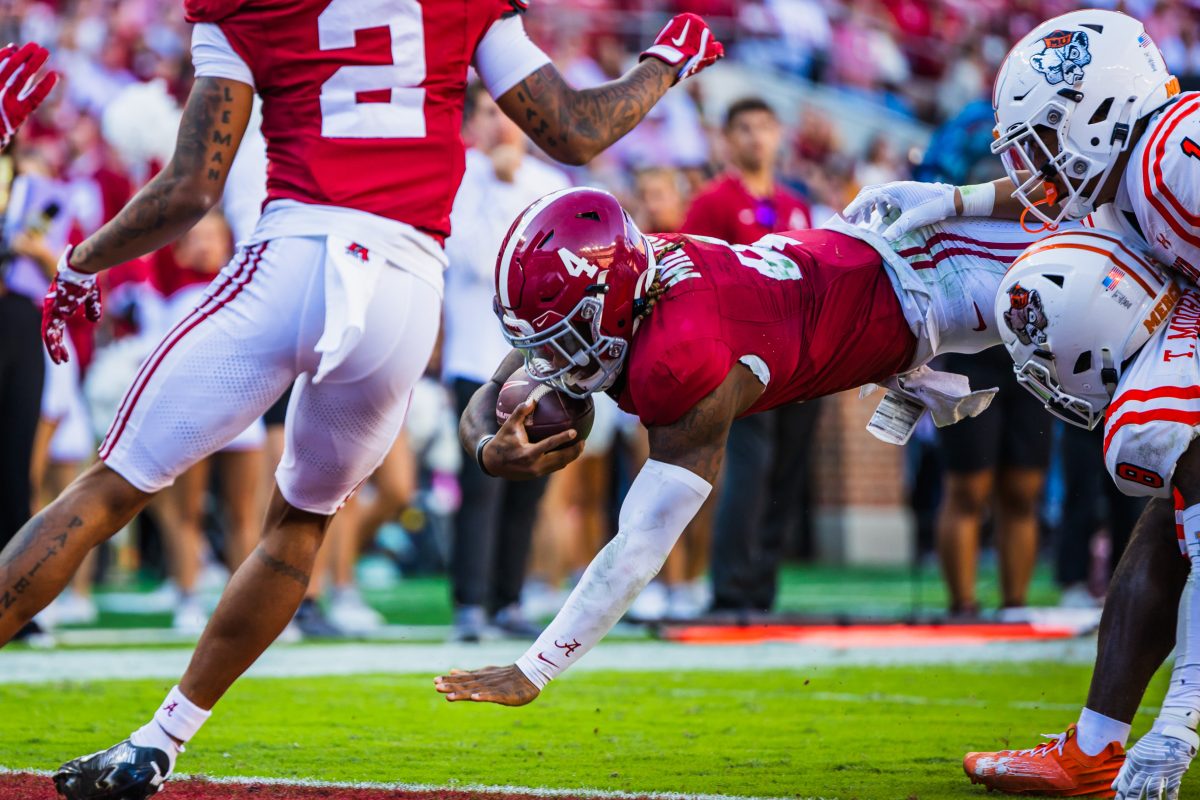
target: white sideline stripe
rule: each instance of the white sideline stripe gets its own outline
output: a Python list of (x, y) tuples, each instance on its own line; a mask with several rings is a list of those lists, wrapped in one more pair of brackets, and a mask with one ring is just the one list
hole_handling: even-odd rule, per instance
[[(430, 792), (446, 791), (503, 794), (523, 794), (541, 797), (588, 797), (601, 799), (650, 798), (654, 800), (836, 800), (836, 798), (765, 797), (741, 795), (681, 793), (671, 792), (634, 792), (587, 789), (545, 788), (503, 785), (461, 784), (447, 785), (400, 783), (350, 782), (325, 781), (309, 779), (290, 779), (247, 777), (216, 777), (179, 773), (171, 776), (170, 781), (193, 780), (226, 785), (261, 785), (389, 791)], [(19, 770), (0, 767), (0, 775), (33, 775), (50, 778), (54, 772), (42, 770)]]
[[(585, 671), (657, 672), (742, 670), (757, 671), (832, 666), (867, 666), (930, 665), (1048, 661), (1091, 665), (1097, 648), (1093, 637), (1074, 639), (1026, 642), (992, 642), (976, 646), (880, 647), (834, 647), (795, 643), (775, 642), (752, 645), (689, 645), (665, 642), (616, 642), (597, 647), (567, 675)], [(479, 644), (349, 644), (273, 646), (249, 669), (248, 676), (281, 678), (375, 674), (442, 674), (450, 669), (516, 661), (527, 645), (519, 641)], [(69, 680), (140, 679), (173, 679), (181, 675), (190, 660), (191, 650), (98, 649), (94, 650), (0, 651), (0, 684), (37, 684)]]

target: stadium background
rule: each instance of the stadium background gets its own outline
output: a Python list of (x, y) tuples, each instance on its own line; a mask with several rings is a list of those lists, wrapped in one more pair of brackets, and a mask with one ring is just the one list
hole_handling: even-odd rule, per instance
[[(957, 796), (968, 791), (954, 760), (959, 753), (1068, 722), (1083, 697), (1091, 640), (1071, 639), (1054, 650), (952, 639), (909, 650), (904, 632), (860, 650), (852, 635), (801, 633), (801, 643), (748, 645), (693, 674), (694, 660), (667, 649), (685, 672), (627, 677), (610, 670), (639, 668), (659, 657), (639, 627), (621, 627), (608, 657), (593, 653), (597, 669), (572, 678), (557, 707), (541, 700), (525, 722), (482, 711), (466, 729), (447, 728), (420, 681), (442, 669), (516, 657), (520, 643), (443, 649), (453, 614), (445, 577), (450, 519), (458, 502), (453, 458), (445, 454), (447, 398), (439, 401), (435, 373), (428, 383), (433, 422), (416, 448), (417, 488), (368, 546), (356, 573), (366, 599), (389, 623), (352, 644), (283, 648), (263, 675), (242, 684), (219, 711), (232, 722), (196, 741), (207, 774), (303, 778), (725, 793), (741, 795)], [(992, 177), (990, 82), (1010, 43), (1041, 19), (1079, 7), (1068, 1), (768, 0), (764, 1), (534, 0), (526, 27), (573, 84), (587, 85), (624, 70), (672, 12), (703, 13), (727, 48), (728, 59), (676, 92), (627, 139), (586, 168), (567, 170), (571, 183), (608, 187), (643, 221), (649, 213), (637, 180), (648, 170), (671, 169), (680, 208), (727, 164), (721, 122), (731, 101), (761, 96), (785, 125), (778, 177), (811, 205), (815, 224), (845, 205), (863, 185), (910, 177), (958, 182)], [(787, 527), (787, 553), (776, 613), (892, 619), (941, 614), (946, 603), (932, 546), (941, 483), (937, 432), (923, 428), (906, 449), (880, 444), (862, 430), (875, 404), (853, 392), (823, 400), (808, 457), (806, 501)], [(179, 3), (154, 0), (7, 1), (0, 3), (0, 39), (44, 43), (65, 81), (17, 139), (17, 161), (55, 181), (80, 200), (71, 235), (86, 233), (108, 218), (156, 167), (162, 131), (126, 103), (114, 124), (111, 109), (130, 85), (160, 80), (168, 97), (183, 100), (190, 84), (189, 31)], [(163, 559), (150, 523), (120, 535), (100, 558), (96, 622), (56, 626), (53, 651), (19, 647), (0, 658), (0, 767), (43, 770), (126, 729), (105, 710), (118, 701), (139, 709), (154, 701), (194, 633), (171, 631), (175, 597), (161, 590)], [(1200, 86), (1200, 4), (1186, 0), (1108, 4), (1141, 19), (1186, 89)], [(1041, 554), (1029, 600), (1050, 607), (1060, 600), (1051, 565), (1067, 505), (1098, 500), (1064, 497), (1064, 457), (1056, 450), (1039, 503)], [(534, 770), (502, 754), (462, 771), (434, 765), (439, 746), (470, 760), (479, 736), (529, 753), (550, 732), (566, 737), (571, 768)], [(373, 761), (371, 744), (401, 736), (372, 704), (383, 694), (429, 735), (416, 771)], [(362, 661), (355, 673), (401, 672), (406, 677), (346, 679), (333, 699), (327, 682), (291, 678), (292, 662)], [(270, 715), (272, 701), (301, 696), (314, 726), (291, 736)], [(1102, 513), (1089, 547), (1090, 593), (1102, 597), (1108, 553)], [(215, 491), (206, 500), (205, 526), (215, 552), (229, 516)], [(872, 725), (899, 750), (878, 761), (849, 731)], [(998, 604), (991, 553), (985, 553), (978, 594), (987, 612)], [(314, 724), (339, 706), (361, 708), (339, 733)], [(613, 723), (602, 739), (599, 724), (565, 732), (558, 719), (586, 713)], [(310, 757), (313, 740), (354, 752), (348, 760)], [(97, 342), (77, 332), (82, 365), (114, 332), (105, 328)], [(847, 753), (843, 759), (798, 754), (810, 740)], [(551, 612), (567, 579), (530, 611), (535, 618)], [(35, 796), (38, 790), (0, 784), (0, 797)], [(222, 579), (218, 568), (203, 586), (211, 603)], [(626, 710), (614, 713), (590, 706), (597, 695)], [(662, 702), (688, 724), (662, 724)], [(556, 522), (549, 511), (539, 523), (539, 537)], [(959, 726), (949, 743), (936, 732), (946, 725)], [(797, 704), (810, 679), (822, 687)], [(756, 663), (771, 667), (764, 675), (744, 671)], [(618, 488), (627, 465), (612, 466)], [(655, 764), (673, 753), (665, 775)]]

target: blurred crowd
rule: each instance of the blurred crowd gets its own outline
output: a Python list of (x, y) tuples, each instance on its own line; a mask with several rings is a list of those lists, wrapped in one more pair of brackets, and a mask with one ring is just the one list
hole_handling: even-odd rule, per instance
[[(912, 177), (959, 182), (992, 177), (990, 83), (1010, 43), (1038, 21), (1078, 5), (1054, 0), (534, 0), (526, 26), (574, 86), (594, 85), (622, 74), (670, 14), (688, 9), (705, 15), (726, 45), (730, 61), (798, 85), (834, 89), (847, 104), (890, 110), (930, 129), (927, 153), (900, 150), (884, 132), (850, 147), (836, 115), (808, 106), (796, 117), (746, 86), (742, 99), (713, 108), (700, 81), (670, 94), (635, 131), (585, 168), (565, 168), (542, 161), (484, 93), (471, 90), (464, 126), (469, 168), (452, 217), (459, 235), (450, 237), (444, 340), (414, 401), (409, 426), (378, 474), (341, 513), (294, 633), (321, 635), (367, 632), (384, 621), (356, 588), (360, 578), (374, 585), (398, 574), (449, 572), (458, 638), (477, 639), (493, 630), (529, 636), (537, 618), (555, 610), (571, 580), (611, 534), (621, 490), (646, 456), (645, 431), (602, 399), (585, 456), (549, 481), (510, 486), (481, 475), (454, 439), (457, 414), (506, 350), (491, 313), (491, 274), (497, 245), (512, 218), (532, 199), (562, 186), (588, 184), (613, 190), (646, 231), (689, 231), (748, 243), (767, 233), (820, 224), (865, 185)], [(0, 39), (44, 43), (64, 81), (19, 137), (0, 172), (4, 292), (40, 298), (63, 247), (94, 231), (167, 161), (190, 78), (189, 33), (179, 0), (9, 0), (0, 7)], [(262, 155), (248, 136), (240, 177), (232, 180), (222, 214), (212, 214), (172, 247), (106, 275), (106, 322), (72, 329), (73, 360), (67, 369), (48, 366), (39, 424), (30, 434), (33, 507), (43, 505), (91, 460), (125, 390), (154, 342), (183, 315), (252, 225), (262, 194)], [(645, 619), (768, 612), (774, 607), (779, 564), (785, 555), (812, 556), (809, 452), (819, 404), (807, 404), (740, 422), (732, 434), (725, 480), (633, 613)], [(97, 574), (158, 576), (158, 599), (182, 630), (195, 631), (205, 622), (204, 587), (219, 584), (252, 547), (280, 449), (286, 396), (261, 424), (182, 479), (86, 568), (44, 621), (87, 622), (96, 617), (89, 584)], [(998, 498), (995, 526), (1004, 576), (1001, 604), (1023, 605), (1044, 515), (1048, 452), (1013, 456), (1012, 421), (972, 434), (956, 450), (929, 437), (914, 446), (913, 499), (930, 547), (938, 541), (955, 613), (977, 613), (973, 565), (992, 496)], [(1141, 18), (1186, 87), (1200, 72), (1200, 1), (1136, 0), (1111, 5)], [(1088, 503), (1059, 551), (1067, 565), (1086, 561), (1091, 535), (1115, 514)], [(1090, 597), (1104, 590), (1068, 566), (1060, 581)], [(1100, 491), (1079, 476), (1067, 490), (1052, 478), (1052, 493)]]

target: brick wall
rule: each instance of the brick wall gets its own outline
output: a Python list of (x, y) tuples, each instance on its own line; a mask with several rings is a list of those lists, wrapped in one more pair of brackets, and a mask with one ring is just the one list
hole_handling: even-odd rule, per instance
[(882, 395), (882, 391), (860, 400), (857, 389), (826, 398), (820, 416), (815, 444), (816, 464), (814, 477), (815, 523), (819, 553), (822, 560), (843, 563), (901, 564), (910, 560), (915, 538), (913, 521), (904, 495), (904, 449), (881, 442), (866, 431), (865, 427)]

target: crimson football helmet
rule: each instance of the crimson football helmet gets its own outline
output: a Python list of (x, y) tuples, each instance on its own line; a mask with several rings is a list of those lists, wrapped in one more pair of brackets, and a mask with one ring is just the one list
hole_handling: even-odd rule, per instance
[(547, 195), (529, 206), (509, 228), (497, 260), (495, 308), (508, 343), (524, 353), (528, 375), (578, 399), (610, 387), (620, 373), (643, 309), (642, 299), (654, 277), (654, 259), (651, 244), (612, 194), (592, 188), (571, 188)]

